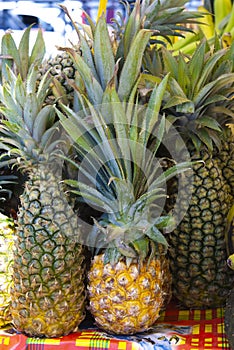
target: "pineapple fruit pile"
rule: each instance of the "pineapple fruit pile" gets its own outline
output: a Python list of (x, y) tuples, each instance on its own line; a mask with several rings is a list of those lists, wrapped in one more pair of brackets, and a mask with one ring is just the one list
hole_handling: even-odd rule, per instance
[[(1, 121), (0, 134), (1, 165), (18, 167), (26, 178), (18, 212), (12, 261), (11, 288), (7, 290), (7, 318), (17, 330), (30, 336), (58, 337), (76, 330), (84, 318), (87, 307), (99, 327), (111, 333), (130, 334), (147, 330), (153, 325), (173, 294), (184, 306), (191, 308), (206, 308), (223, 306), (234, 281), (234, 273), (227, 267), (226, 232), (228, 213), (233, 203), (234, 189), (234, 137), (230, 127), (233, 123), (234, 101), (233, 45), (224, 48), (218, 35), (213, 43), (209, 43), (204, 36), (190, 55), (175, 52), (169, 48), (175, 36), (192, 35), (191, 25), (202, 19), (201, 14), (185, 11), (185, 0), (158, 1), (137, 1), (128, 14), (127, 19), (113, 22), (113, 27), (108, 27), (104, 14), (94, 22), (87, 16), (89, 26), (83, 26), (81, 30), (64, 7), (78, 34), (78, 40), (73, 47), (60, 48), (58, 55), (45, 62), (43, 37), (40, 30), (31, 53), (29, 49), (30, 27), (25, 31), (18, 48), (9, 32), (2, 39), (2, 54), (0, 102)], [(89, 207), (91, 224), (84, 221), (79, 210), (85, 202)], [(177, 156), (175, 160), (167, 147), (173, 141), (173, 151)], [(87, 264), (87, 246), (92, 257)], [(5, 310), (5, 301), (0, 306), (0, 310)], [(92, 215), (94, 208), (100, 215)]]

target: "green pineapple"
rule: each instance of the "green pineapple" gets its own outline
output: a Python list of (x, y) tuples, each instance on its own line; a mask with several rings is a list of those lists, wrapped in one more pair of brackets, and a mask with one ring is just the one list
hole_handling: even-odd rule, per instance
[[(50, 80), (47, 73), (38, 85), (37, 79), (38, 71), (37, 66), (40, 60), (43, 43), (41, 35), (36, 41), (30, 57), (28, 53), (28, 43), (29, 29), (23, 34), (18, 51), (9, 32), (3, 37), (2, 46), (2, 52), (8, 55), (3, 62), (3, 84), (1, 88), (1, 112), (5, 118), (1, 125), (1, 133), (0, 146), (3, 152), (2, 157), (7, 156), (11, 158), (6, 161), (2, 160), (2, 167), (6, 164), (17, 166), (26, 176), (24, 191), (20, 197), (20, 201), (12, 268), (11, 306), (10, 310), (13, 324), (17, 330), (25, 333), (30, 336), (58, 337), (72, 332), (84, 318), (84, 305), (85, 297), (84, 286), (83, 247), (74, 239), (74, 232), (78, 231), (77, 215), (73, 211), (69, 205), (61, 181), (61, 162), (58, 157), (62, 150), (62, 146), (64, 142), (61, 138), (52, 105), (45, 105), (45, 101), (48, 91)], [(28, 66), (21, 65), (21, 61), (28, 62)], [(20, 73), (17, 76), (9, 66)], [(9, 61), (9, 54), (13, 57)]]
[[(233, 202), (233, 151), (229, 149), (234, 146), (226, 125), (232, 121), (233, 109), (232, 97), (234, 80), (232, 56), (232, 48), (226, 49), (210, 49), (206, 42), (201, 42), (191, 57), (180, 55), (176, 57), (166, 49), (162, 51), (162, 62), (165, 72), (171, 71), (168, 86), (168, 92), (165, 96), (163, 110), (178, 132), (183, 138), (191, 156), (191, 160), (202, 160), (204, 164), (194, 164), (193, 169), (194, 175), (187, 179), (187, 184), (180, 194), (181, 199), (176, 202), (173, 210), (179, 217), (179, 224), (169, 236), (174, 295), (185, 305), (192, 308), (213, 307), (223, 305), (234, 279), (234, 274), (228, 270), (226, 263), (227, 256), (225, 246), (225, 229), (227, 214)], [(184, 201), (186, 201), (186, 193), (191, 190), (192, 195), (189, 201), (188, 211), (184, 212)], [(173, 184), (175, 189), (177, 184)]]

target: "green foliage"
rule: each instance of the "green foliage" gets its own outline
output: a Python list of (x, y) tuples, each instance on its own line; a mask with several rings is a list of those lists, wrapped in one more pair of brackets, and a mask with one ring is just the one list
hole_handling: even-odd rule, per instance
[(16, 75), (20, 74), (22, 80), (25, 80), (30, 69), (32, 65), (39, 65), (41, 64), (45, 54), (45, 45), (42, 32), (41, 28), (38, 31), (37, 37), (33, 46), (31, 53), (29, 52), (30, 34), (33, 26), (29, 26), (24, 32), (20, 41), (18, 49), (12, 35), (9, 31), (3, 37), (1, 43), (1, 51), (2, 59), (1, 74), (2, 82), (8, 79), (7, 66), (11, 67)]
[[(92, 232), (88, 234), (88, 245), (97, 247), (97, 239), (100, 245), (116, 250), (112, 253), (115, 257), (121, 254), (129, 258), (134, 257), (148, 255), (152, 244), (163, 244), (167, 249), (167, 243), (161, 231), (168, 226), (171, 219), (156, 216), (160, 206), (160, 200), (165, 197), (164, 185), (167, 180), (189, 168), (191, 163), (180, 163), (160, 175), (160, 165), (155, 160), (155, 156), (163, 139), (165, 130), (165, 118), (159, 115), (160, 108), (169, 77), (165, 77), (160, 84), (155, 86), (147, 106), (125, 104), (119, 97), (114, 85), (110, 83), (108, 87), (109, 103), (108, 108), (109, 114), (108, 119), (83, 96), (78, 97), (85, 100), (84, 105), (89, 107), (81, 112), (76, 113), (65, 105), (61, 105), (63, 112), (56, 109), (62, 125), (74, 143), (79, 161), (75, 162), (68, 158), (65, 159), (77, 168), (78, 178), (65, 180), (66, 184), (70, 186), (70, 191), (83, 201), (96, 208), (101, 212), (105, 213), (101, 221), (96, 221)], [(146, 248), (141, 253), (140, 247)]]
[(229, 123), (233, 123), (233, 112), (234, 104), (233, 100), (234, 84), (233, 61), (233, 45), (225, 49), (221, 48), (218, 42), (216, 48), (209, 46), (207, 40), (202, 40), (192, 55), (185, 55), (181, 53), (177, 55), (163, 47), (147, 56), (147, 61), (144, 61), (146, 69), (152, 74), (150, 70), (152, 66), (151, 63), (155, 56), (160, 65), (160, 71), (156, 73), (160, 76), (167, 75), (170, 71), (167, 88), (163, 101), (163, 110), (168, 118), (175, 126), (186, 142), (192, 142), (197, 150), (204, 144), (210, 151), (215, 146), (220, 147), (222, 129)]

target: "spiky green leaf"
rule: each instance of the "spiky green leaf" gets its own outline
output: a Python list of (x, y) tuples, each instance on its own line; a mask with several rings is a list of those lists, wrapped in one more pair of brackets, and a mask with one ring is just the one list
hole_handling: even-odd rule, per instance
[(221, 132), (221, 128), (219, 123), (218, 122), (218, 121), (211, 117), (207, 116), (203, 116), (199, 118), (199, 124), (204, 127), (207, 127), (214, 130), (219, 131)]
[(123, 66), (120, 76), (119, 80), (118, 93), (121, 101), (127, 100), (135, 83), (139, 76), (142, 63), (142, 60), (145, 49), (151, 35), (151, 31), (141, 29), (134, 38)]
[(18, 51), (19, 51), (20, 61), (21, 62), (20, 69), (20, 74), (23, 80), (25, 80), (26, 79), (29, 66), (29, 41), (32, 25), (27, 28), (24, 31), (20, 41)]
[(39, 29), (37, 33), (37, 36), (35, 42), (33, 46), (29, 60), (29, 67), (32, 65), (40, 65), (42, 62), (45, 56), (46, 48), (42, 29)]
[[(9, 66), (12, 68), (14, 61), (18, 72), (20, 71), (21, 63), (20, 56), (15, 42), (11, 33), (7, 32), (2, 38), (1, 47), (1, 52), (3, 56), (2, 63), (2, 78), (4, 83), (5, 79), (7, 82), (7, 74), (6, 67)], [(8, 57), (12, 57), (10, 58), (4, 58), (4, 56)]]
[(145, 238), (141, 238), (143, 239), (139, 239), (132, 242), (131, 244), (135, 250), (142, 261), (148, 256), (149, 248), (149, 240)]
[(67, 48), (66, 50), (71, 56), (73, 60), (75, 66), (82, 78), (86, 88), (88, 96), (91, 102), (95, 105), (100, 105), (102, 100), (103, 93), (103, 89), (99, 83), (95, 78), (90, 68), (84, 60), (75, 50), (71, 48)]
[(147, 142), (150, 134), (152, 133), (158, 121), (158, 116), (161, 106), (162, 101), (164, 96), (167, 85), (168, 79), (168, 75), (163, 78), (163, 79), (158, 86), (156, 85), (152, 92), (145, 112), (144, 119), (142, 125), (141, 135), (139, 139), (139, 141), (146, 145)]
[[(40, 142), (41, 138), (46, 130), (50, 121), (51, 117), (51, 114), (54, 113), (54, 110), (52, 106), (50, 105), (45, 105), (34, 117), (32, 114), (32, 118), (34, 122), (33, 124), (32, 135), (35, 141)], [(35, 105), (37, 104), (35, 103), (34, 103)]]
[(152, 225), (146, 232), (145, 234), (153, 241), (159, 244), (161, 244), (167, 248), (168, 248), (168, 243), (165, 237), (161, 232), (156, 226)]
[(104, 91), (108, 83), (114, 75), (115, 65), (115, 60), (109, 34), (108, 31), (106, 22), (104, 16), (101, 16), (98, 21), (96, 27), (94, 38), (94, 56), (95, 66), (100, 80), (101, 82), (102, 88)]

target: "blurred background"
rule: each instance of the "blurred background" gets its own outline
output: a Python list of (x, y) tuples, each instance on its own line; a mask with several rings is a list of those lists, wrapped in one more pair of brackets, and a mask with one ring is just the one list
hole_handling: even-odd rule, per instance
[[(47, 52), (46, 57), (53, 56), (57, 53), (56, 45), (61, 46), (69, 45), (69, 41), (75, 42), (77, 40), (77, 36), (71, 25), (70, 21), (59, 6), (61, 4), (67, 7), (73, 19), (78, 23), (84, 23), (84, 18), (83, 11), (87, 12), (92, 19), (96, 19), (99, 1), (95, 0), (88, 1), (84, 0), (46, 0), (36, 0), (32, 1), (28, 0), (20, 1), (1, 0), (0, 3), (0, 40), (5, 31), (9, 30), (13, 31), (13, 35), (16, 42), (18, 44), (22, 35), (22, 31), (29, 25), (34, 24), (31, 35), (36, 37), (37, 30), (40, 26), (43, 29)], [(109, 23), (112, 18), (116, 17), (118, 12), (124, 14), (124, 8), (119, 1), (109, 0), (107, 7), (107, 19)], [(202, 1), (190, 1), (187, 5), (188, 9), (195, 10)], [(32, 44), (35, 38), (31, 37)], [(132, 0), (128, 2), (133, 2)]]

